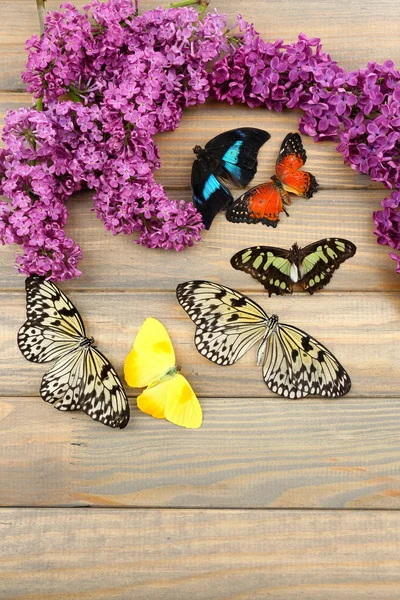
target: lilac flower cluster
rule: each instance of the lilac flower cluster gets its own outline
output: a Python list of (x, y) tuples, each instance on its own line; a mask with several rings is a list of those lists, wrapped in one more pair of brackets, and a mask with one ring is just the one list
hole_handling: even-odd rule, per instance
[(29, 92), (38, 99), (37, 107), (8, 113), (3, 135), (7, 147), (0, 155), (0, 192), (9, 199), (0, 202), (0, 242), (20, 244), (24, 253), (17, 258), (18, 270), (26, 274), (37, 273), (56, 281), (81, 275), (77, 264), (82, 255), (81, 248), (64, 232), (68, 214), (64, 203), (76, 191), (84, 187), (94, 190), (94, 209), (111, 233), (137, 234), (135, 241), (148, 247), (181, 250), (199, 240), (203, 223), (193, 204), (167, 198), (162, 186), (155, 182), (153, 173), (160, 165), (158, 150), (153, 140), (155, 133), (176, 129), (185, 107), (205, 102), (210, 93), (207, 66), (229, 47), (224, 35), (225, 19), (215, 12), (199, 18), (199, 13), (192, 8), (155, 9), (138, 16), (132, 0), (110, 0), (105, 3), (96, 0), (81, 13), (70, 3), (64, 4), (62, 12), (48, 13), (43, 37), (33, 36), (27, 44), (29, 52), (27, 71), (22, 75)]
[[(371, 61), (365, 69), (352, 72), (345, 71), (323, 51), (319, 39), (300, 35), (294, 44), (284, 44), (282, 40), (267, 42), (262, 40), (251, 24), (245, 22), (239, 17), (238, 23), (240, 34), (231, 40), (232, 45), (231, 52), (215, 63), (211, 80), (212, 89), (217, 99), (245, 103), (251, 107), (264, 106), (271, 110), (281, 111), (285, 108), (301, 109), (303, 114), (299, 122), (299, 131), (313, 137), (315, 141), (326, 140), (339, 141), (338, 150), (353, 169), (369, 175), (374, 181), (383, 182), (386, 187), (400, 190), (400, 73), (396, 70), (392, 61), (386, 61), (383, 66)], [(391, 197), (383, 202), (384, 210), (374, 213), (378, 242), (399, 250), (399, 211), (398, 192), (394, 192)], [(400, 261), (396, 254), (391, 253), (390, 257)]]

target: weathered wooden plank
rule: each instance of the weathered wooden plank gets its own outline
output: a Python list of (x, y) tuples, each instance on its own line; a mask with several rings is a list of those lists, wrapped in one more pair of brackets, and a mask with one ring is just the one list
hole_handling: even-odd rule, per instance
[[(379, 397), (397, 397), (399, 367), (395, 350), (400, 340), (399, 314), (400, 295), (395, 293), (344, 293), (340, 296), (328, 293), (312, 296), (301, 294), (289, 297), (268, 299), (263, 293), (252, 293), (252, 297), (270, 313), (277, 313), (282, 322), (288, 322), (303, 329), (326, 345), (348, 369), (353, 381), (352, 395), (356, 396)], [(160, 319), (169, 331), (176, 350), (177, 362), (188, 377), (199, 396), (216, 397), (268, 397), (273, 395), (262, 380), (260, 367), (255, 364), (255, 349), (250, 350), (237, 364), (229, 367), (220, 367), (200, 355), (193, 344), (194, 325), (177, 303), (174, 292), (90, 293), (83, 291), (69, 294), (85, 319), (88, 334), (94, 336), (99, 347), (113, 362), (118, 371), (122, 372), (123, 361), (143, 320), (149, 316)], [(41, 375), (46, 369), (46, 365), (34, 365), (23, 358), (16, 345), (16, 332), (25, 319), (25, 296), (21, 289), (21, 293), (0, 293), (0, 390), (3, 395), (37, 395)], [(176, 284), (183, 280), (180, 274), (175, 273)], [(21, 288), (24, 281), (19, 278)]]
[[(330, 3), (316, 3), (312, 0), (304, 0), (301, 5), (301, 9), (292, 1), (272, 0), (265, 11), (265, 0), (252, 0), (251, 4), (243, 1), (233, 3), (228, 0), (215, 0), (210, 6), (228, 14), (230, 25), (235, 22), (236, 15), (239, 11), (245, 18), (255, 23), (257, 29), (265, 39), (274, 40), (281, 37), (288, 42), (296, 40), (299, 32), (305, 32), (311, 37), (320, 36), (325, 49), (343, 66), (348, 69), (363, 68), (370, 60), (381, 62), (390, 58), (399, 64), (400, 56), (397, 42), (400, 31), (397, 6), (393, 0), (369, 3), (367, 12), (364, 4), (358, 0), (350, 3), (345, 0), (337, 0), (333, 14)], [(33, 34), (39, 33), (39, 25), (34, 0), (0, 0), (0, 90), (19, 90), (23, 86), (19, 76), (25, 65), (26, 55), (24, 48), (25, 41)], [(158, 3), (153, 0), (143, 0), (140, 4), (140, 11), (156, 7)], [(50, 10), (59, 9), (60, 1), (48, 0), (47, 5)], [(75, 0), (74, 4), (80, 8), (88, 3), (87, 0)]]
[(267, 511), (152, 510), (56, 510), (2, 509), (0, 513), (2, 537), (1, 553), (2, 575), (0, 586), (6, 600), (122, 600), (158, 598), (165, 600), (183, 600), (189, 597), (195, 600), (248, 600), (270, 598), (285, 600), (320, 600), (324, 598), (358, 600), (391, 600), (397, 597), (399, 584), (400, 514), (383, 511), (322, 511)]
[(150, 417), (137, 409), (135, 400), (131, 400), (132, 420), (124, 432), (107, 429), (81, 413), (61, 413), (38, 398), (8, 398), (0, 398), (0, 415), (2, 435), (0, 462), (2, 481), (0, 488), (0, 506), (54, 506), (252, 508), (369, 508), (400, 509), (400, 449), (398, 435), (400, 424), (400, 400), (351, 398), (340, 402), (324, 402), (317, 400), (288, 403), (278, 399), (239, 398), (219, 398), (201, 399), (205, 420), (200, 430), (190, 431)]
[[(274, 173), (276, 157), (283, 139), (288, 132), (297, 130), (300, 111), (288, 111), (284, 113), (272, 113), (263, 109), (250, 109), (244, 106), (230, 106), (211, 101), (206, 105), (186, 110), (178, 131), (162, 133), (156, 137), (160, 152), (162, 167), (157, 173), (157, 181), (170, 188), (184, 190), (190, 189), (190, 176), (194, 155), (191, 149), (197, 144), (204, 144), (222, 130), (242, 126), (262, 127), (271, 133), (271, 140), (260, 150), (258, 172), (251, 185), (262, 183)], [(355, 172), (348, 165), (344, 166), (342, 156), (335, 150), (336, 144), (332, 142), (314, 144), (310, 137), (303, 136), (304, 144), (308, 154), (308, 165), (319, 181), (321, 190), (359, 188), (383, 189), (381, 185), (370, 181), (369, 177)], [(14, 110), (22, 106), (31, 106), (32, 102), (28, 94), (0, 93), (0, 132), (3, 127), (4, 120), (7, 110)], [(198, 123), (202, 123), (201, 130)], [(0, 146), (6, 145), (2, 141)]]
[[(113, 235), (105, 230), (101, 220), (95, 218), (89, 193), (76, 195), (68, 204), (70, 216), (67, 228), (68, 234), (81, 244), (84, 256), (80, 266), (84, 275), (68, 284), (69, 289), (109, 289), (118, 290), (147, 289), (175, 290), (178, 273), (181, 280), (197, 278), (214, 278), (232, 286), (249, 290), (262, 291), (260, 284), (249, 276), (232, 268), (229, 262), (234, 253), (245, 247), (262, 244), (288, 248), (296, 241), (303, 246), (324, 237), (340, 236), (351, 240), (357, 245), (357, 254), (336, 272), (325, 291), (387, 291), (400, 289), (400, 278), (395, 272), (395, 265), (388, 255), (388, 248), (379, 246), (373, 233), (372, 212), (380, 207), (379, 202), (386, 194), (385, 190), (365, 191), (323, 191), (310, 201), (301, 199), (295, 200), (290, 208), (290, 217), (282, 216), (282, 221), (275, 230), (261, 225), (233, 224), (227, 222), (223, 214), (216, 218), (210, 231), (204, 231), (200, 243), (181, 252), (148, 249), (133, 243), (134, 236)], [(0, 247), (0, 289), (19, 289), (22, 277), (13, 269), (19, 246), (13, 245)], [(190, 200), (190, 192), (170, 191), (169, 196)]]

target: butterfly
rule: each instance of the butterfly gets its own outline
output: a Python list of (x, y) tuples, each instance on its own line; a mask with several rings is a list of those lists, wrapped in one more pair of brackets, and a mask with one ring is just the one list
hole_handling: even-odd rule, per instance
[(348, 240), (339, 238), (328, 238), (317, 241), (301, 249), (295, 242), (290, 250), (266, 246), (257, 246), (244, 249), (236, 253), (231, 259), (231, 264), (234, 269), (248, 273), (263, 284), (270, 297), (273, 293), (278, 295), (289, 294), (293, 293), (293, 284), (299, 282), (305, 290), (312, 294), (328, 284), (335, 270), (346, 260), (354, 255), (356, 251), (356, 246)]
[(283, 141), (276, 163), (276, 174), (267, 182), (251, 189), (232, 202), (227, 208), (226, 217), (229, 221), (237, 223), (243, 222), (250, 223), (256, 223), (260, 222), (268, 226), (276, 227), (279, 220), (279, 213), (284, 212), (288, 214), (285, 206), (292, 203), (288, 192), (310, 199), (318, 189), (318, 184), (314, 176), (308, 172), (300, 170), (305, 163), (307, 158), (299, 133), (289, 133)]
[(197, 209), (201, 213), (205, 228), (209, 229), (216, 214), (234, 200), (230, 192), (218, 179), (230, 181), (244, 188), (253, 178), (257, 169), (257, 155), (261, 146), (270, 139), (270, 134), (265, 131), (254, 128), (240, 128), (225, 132), (215, 137), (206, 144), (204, 149), (197, 144), (192, 151), (197, 155), (192, 167), (191, 184), (194, 203)]
[(25, 282), (27, 302), (27, 320), (18, 332), (18, 345), (21, 352), (27, 360), (39, 363), (56, 361), (54, 365), (43, 377), (40, 390), (42, 399), (52, 404), (58, 409), (62, 411), (83, 409), (91, 418), (108, 426), (122, 429), (128, 424), (130, 415), (128, 400), (122, 384), (115, 370), (106, 357), (93, 346), (94, 340), (86, 337), (83, 321), (78, 311), (70, 300), (55, 284), (36, 275), (31, 275)]
[(126, 382), (132, 387), (138, 388), (147, 387), (137, 398), (137, 403), (140, 410), (157, 418), (165, 418), (175, 424), (189, 428), (197, 428), (201, 426), (202, 420), (202, 409), (194, 392), (186, 378), (178, 372), (178, 368), (175, 365), (175, 353), (169, 335), (161, 322), (153, 318), (147, 318), (143, 323), (135, 339), (133, 347), (126, 359), (124, 369)]
[(230, 365), (238, 361), (255, 343), (260, 342), (257, 352), (257, 363), (262, 365), (263, 378), (270, 390), (286, 398), (297, 399), (312, 395), (320, 395), (332, 398), (343, 396), (350, 390), (351, 382), (347, 372), (328, 349), (308, 334), (293, 326), (280, 323), (276, 314), (269, 317), (259, 305), (248, 297), (230, 288), (207, 281), (188, 281), (177, 286), (177, 300), (196, 325), (195, 344), (201, 355), (220, 365)]

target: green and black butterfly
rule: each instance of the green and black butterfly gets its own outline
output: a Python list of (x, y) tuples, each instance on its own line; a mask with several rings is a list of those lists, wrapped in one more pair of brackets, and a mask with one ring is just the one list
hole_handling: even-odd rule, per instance
[(274, 294), (280, 295), (293, 293), (293, 284), (299, 283), (311, 294), (327, 285), (336, 269), (346, 260), (354, 255), (356, 251), (356, 246), (348, 240), (339, 238), (329, 238), (320, 240), (301, 249), (295, 242), (290, 250), (266, 246), (257, 246), (244, 249), (235, 254), (231, 259), (231, 265), (237, 270), (241, 270), (250, 274), (264, 286), (270, 296)]

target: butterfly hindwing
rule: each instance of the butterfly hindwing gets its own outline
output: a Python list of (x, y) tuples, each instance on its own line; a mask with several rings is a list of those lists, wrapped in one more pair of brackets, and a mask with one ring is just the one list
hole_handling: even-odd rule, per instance
[(164, 418), (177, 425), (189, 428), (197, 428), (201, 426), (202, 422), (202, 410), (199, 402), (194, 392), (186, 378), (178, 372), (172, 377), (168, 378), (154, 386), (148, 387), (138, 396), (137, 403), (140, 410), (156, 418)]
[(195, 344), (199, 352), (208, 359), (221, 365), (229, 365), (239, 360), (262, 336), (269, 318), (262, 308), (250, 299), (236, 291), (218, 284), (206, 281), (190, 281), (177, 285), (177, 297), (180, 304), (197, 326), (195, 334)]
[(345, 239), (339, 238), (326, 238), (309, 245), (302, 249), (299, 254), (301, 279), (300, 281), (304, 289), (311, 294), (323, 288), (330, 280), (335, 270), (346, 260), (354, 255), (356, 251), (356, 246), (351, 242)]
[(263, 365), (263, 376), (267, 385), (272, 391), (290, 399), (297, 399), (312, 395), (319, 395), (331, 398), (344, 396), (350, 390), (351, 382), (347, 373), (340, 363), (328, 349), (311, 336), (291, 325), (279, 324), (276, 329), (267, 339)]
[(206, 229), (209, 229), (216, 214), (225, 208), (233, 199), (232, 195), (229, 191), (216, 177), (207, 166), (200, 162), (197, 158), (193, 163), (192, 172), (192, 178), (191, 182), (193, 199), (195, 207), (200, 213)]
[(40, 392), (43, 399), (47, 402), (54, 404), (57, 409), (62, 411), (83, 409), (91, 418), (108, 426), (123, 429), (129, 423), (129, 403), (118, 376), (108, 359), (95, 348), (88, 346), (82, 350), (81, 348), (61, 357), (43, 377)]
[[(227, 208), (226, 217), (228, 221), (238, 223), (245, 222), (243, 223), (254, 224), (260, 222), (268, 226), (276, 227), (279, 220), (279, 213), (285, 210), (281, 194), (276, 185), (271, 181), (255, 187), (246, 192), (232, 202)], [(286, 203), (290, 204), (290, 198)]]
[(236, 253), (231, 259), (231, 263), (232, 267), (250, 274), (254, 278), (260, 282), (268, 292), (270, 296), (274, 293), (280, 295), (293, 292), (293, 282), (291, 278), (291, 272), (292, 264), (289, 259), (289, 251), (284, 249), (265, 246), (257, 246), (244, 249)]

